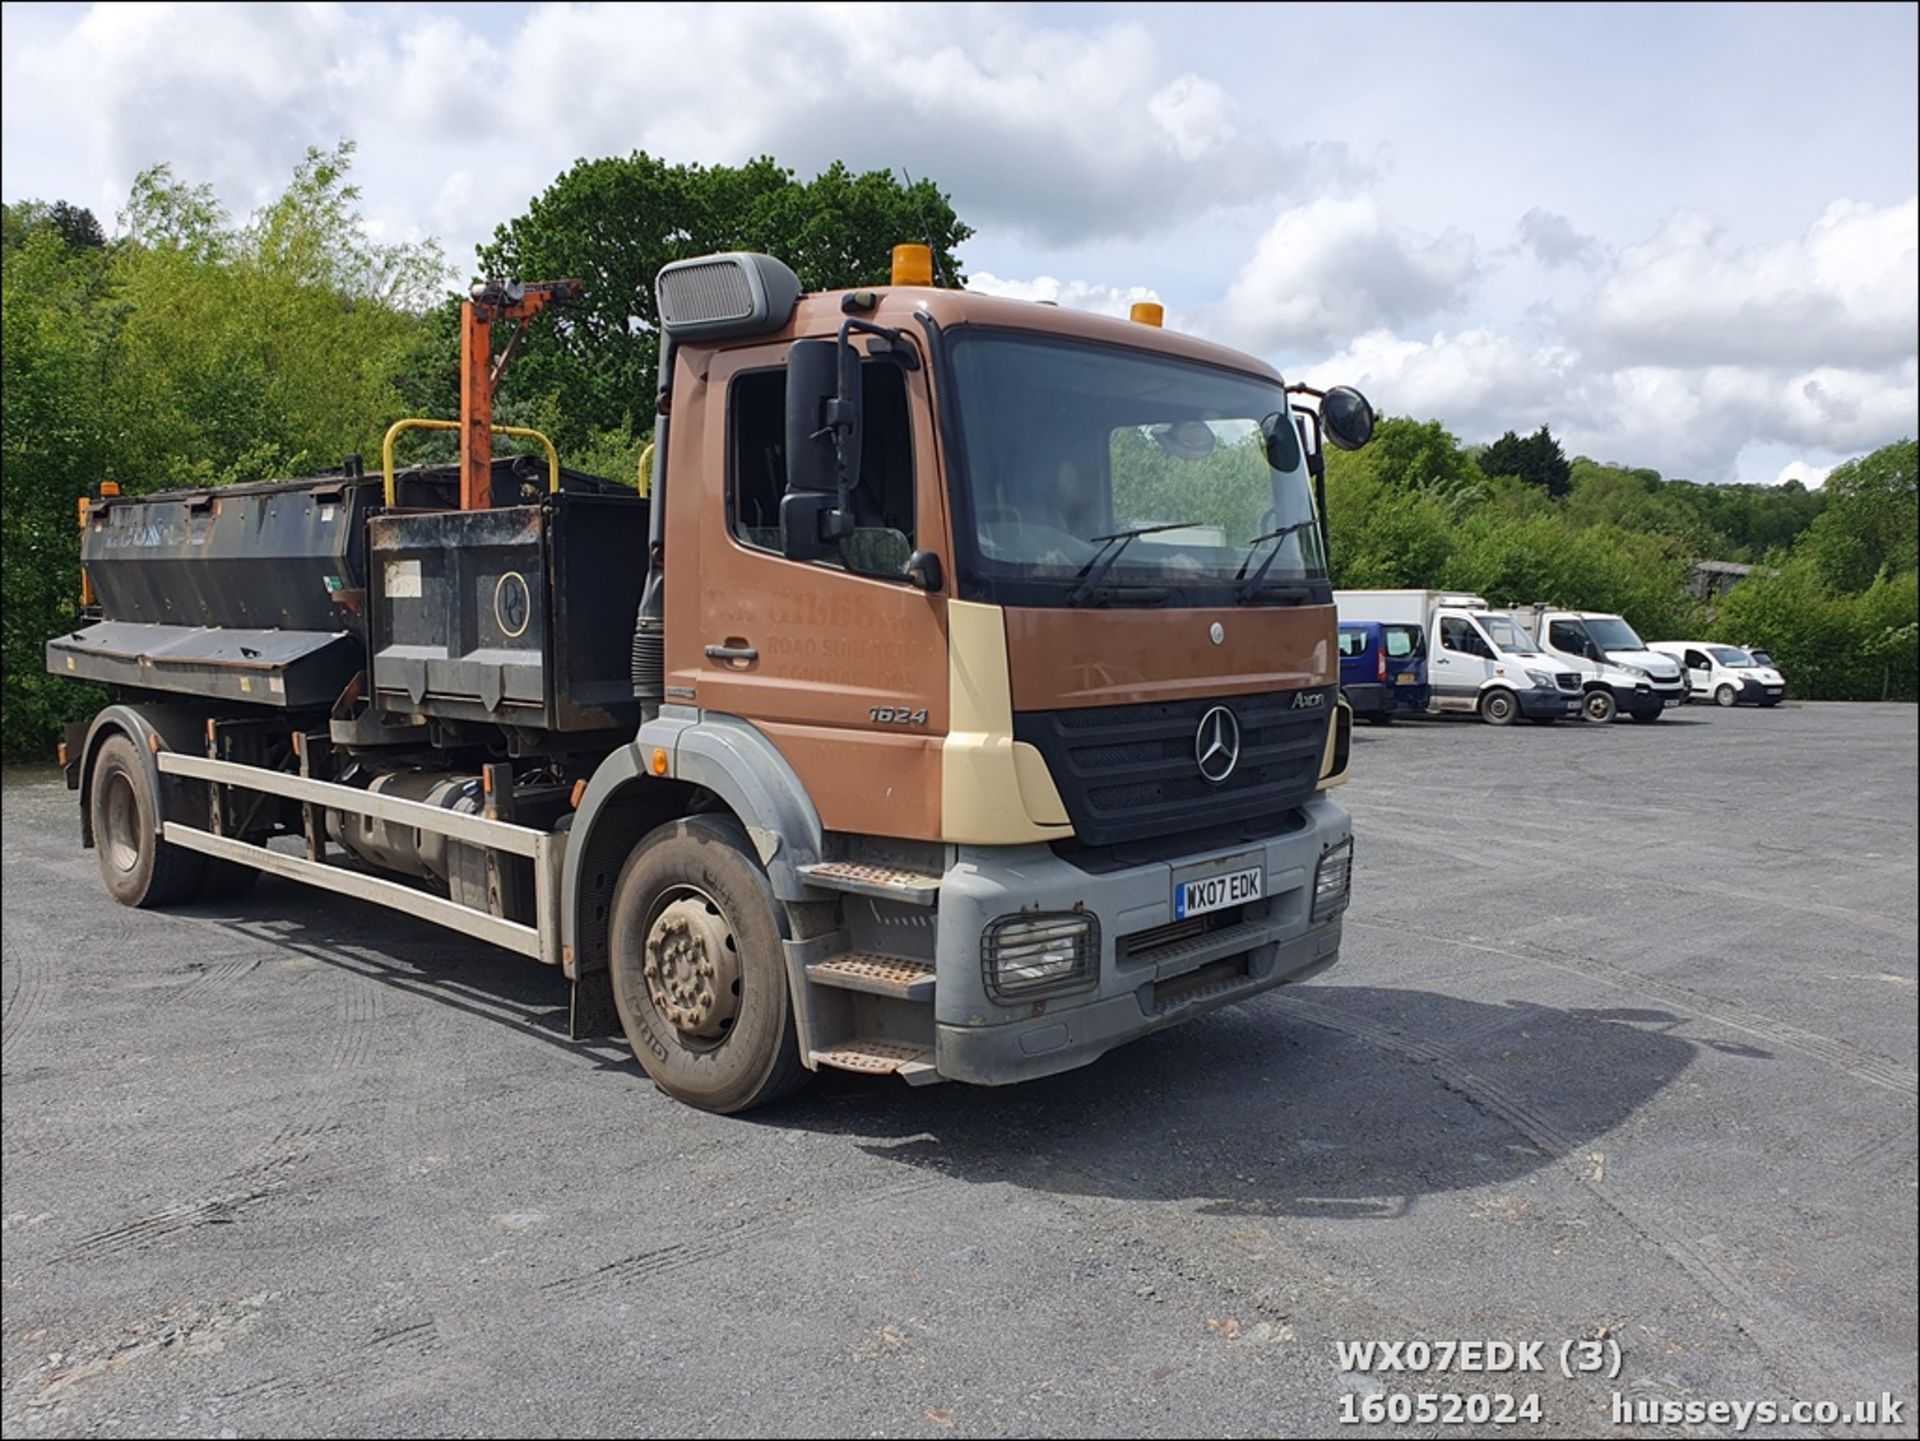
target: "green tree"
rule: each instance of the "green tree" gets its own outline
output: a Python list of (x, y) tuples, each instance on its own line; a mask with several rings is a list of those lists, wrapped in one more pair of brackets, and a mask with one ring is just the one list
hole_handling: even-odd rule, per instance
[(631, 439), (652, 430), (658, 359), (658, 319), (653, 286), (658, 270), (673, 260), (728, 250), (763, 251), (786, 261), (809, 291), (886, 283), (893, 244), (918, 241), (934, 246), (937, 272), (952, 284), (961, 279), (954, 252), (973, 232), (956, 217), (946, 196), (925, 179), (907, 187), (885, 172), (854, 174), (838, 162), (808, 182), (764, 156), (739, 167), (676, 165), (638, 151), (629, 156), (579, 161), (530, 202), (525, 213), (500, 226), (478, 255), (482, 276), (527, 279), (581, 278), (588, 290), (583, 303), (542, 314), (502, 388), (503, 403), (546, 403), (563, 446), (605, 442), (595, 434), (620, 429)]
[(123, 234), (105, 248), (87, 244), (86, 228), (54, 224), (50, 206), (7, 206), (4, 257), (4, 658), (5, 712), (0, 731), (7, 755), (46, 755), (55, 725), (88, 707), (85, 689), (42, 674), (44, 640), (74, 621), (78, 583), (77, 503), (93, 483), (112, 478), (130, 492), (311, 472), (353, 451), (375, 454), (382, 430), (403, 410), (399, 377), (424, 322), (412, 308), (431, 291), (441, 267), (434, 247), (380, 245), (366, 233), (346, 179), (352, 147), (308, 153), (283, 196), (238, 227), (219, 209), (208, 189), (179, 183), (164, 166), (141, 174), (121, 218)]
[(1896, 575), (1916, 568), (1916, 537), (1920, 535), (1920, 445), (1908, 438), (1837, 467), (1826, 480), (1827, 508), (1809, 528), (1802, 543), (1828, 584), (1842, 592), (1864, 592), (1880, 575)]
[(1566, 495), (1571, 479), (1571, 468), (1559, 444), (1551, 435), (1547, 426), (1543, 425), (1538, 432), (1523, 439), (1510, 430), (1483, 451), (1478, 458), (1481, 469), (1489, 476), (1515, 476), (1557, 498)]

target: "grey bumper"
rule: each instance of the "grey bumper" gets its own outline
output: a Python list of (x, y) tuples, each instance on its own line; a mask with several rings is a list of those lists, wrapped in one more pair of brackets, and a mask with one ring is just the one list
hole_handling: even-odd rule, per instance
[[(1281, 835), (1097, 874), (1060, 859), (1048, 847), (963, 848), (943, 879), (937, 920), (936, 1069), (944, 1077), (981, 1084), (1005, 1084), (1076, 1068), (1124, 1042), (1323, 970), (1338, 958), (1340, 918), (1311, 924), (1312, 887), (1321, 855), (1350, 837), (1349, 816), (1332, 801), (1319, 797), (1303, 808), (1294, 827)], [(1099, 955), (1093, 985), (1070, 994), (1009, 1004), (989, 997), (981, 965), (981, 937), (989, 921), (1021, 910), (1090, 913), (1099, 925)], [(1175, 874), (1216, 861), (1237, 868), (1256, 859), (1265, 867), (1263, 898), (1242, 908), (1238, 920), (1196, 935), (1131, 948), (1124, 942), (1172, 923)]]
[(1583, 698), (1581, 694), (1562, 691), (1555, 687), (1538, 687), (1514, 691), (1522, 715), (1529, 719), (1538, 719), (1576, 716), (1581, 713)]

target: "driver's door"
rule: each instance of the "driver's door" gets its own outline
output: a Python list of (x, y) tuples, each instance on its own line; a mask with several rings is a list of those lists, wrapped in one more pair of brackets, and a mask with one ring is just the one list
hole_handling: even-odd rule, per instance
[(1442, 612), (1435, 621), (1435, 641), (1429, 663), (1429, 674), (1436, 709), (1472, 711), (1477, 708), (1482, 685), (1491, 673), (1491, 649), (1474, 624), (1464, 613), (1451, 614)]
[(932, 840), (940, 835), (940, 746), (949, 726), (946, 591), (927, 592), (904, 578), (905, 558), (915, 549), (932, 551), (952, 575), (924, 362), (912, 373), (882, 359), (863, 362), (867, 414), (851, 561), (790, 561), (781, 552), (777, 510), (784, 487), (785, 343), (686, 357), (676, 385), (674, 414), (699, 418), (670, 431), (668, 578), (668, 699), (748, 720), (768, 737), (801, 778), (827, 829)]

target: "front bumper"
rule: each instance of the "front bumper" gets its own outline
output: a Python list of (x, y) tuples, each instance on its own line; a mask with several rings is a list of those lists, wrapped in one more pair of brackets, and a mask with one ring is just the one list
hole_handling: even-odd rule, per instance
[(1613, 695), (1617, 710), (1636, 716), (1658, 715), (1667, 709), (1676, 708), (1686, 699), (1687, 689), (1678, 682), (1664, 687), (1642, 683), (1635, 685), (1613, 685), (1609, 687)]
[(1515, 691), (1521, 714), (1528, 719), (1561, 718), (1579, 716), (1584, 698), (1578, 693), (1569, 693), (1554, 687), (1542, 687)]
[(1749, 703), (1767, 706), (1777, 704), (1784, 696), (1784, 686), (1770, 686), (1756, 680), (1744, 679), (1741, 682), (1741, 692), (1738, 698), (1740, 703)]
[[(1310, 922), (1314, 874), (1323, 854), (1351, 836), (1347, 812), (1329, 800), (1317, 798), (1298, 811), (1295, 825), (1280, 835), (1096, 874), (1058, 858), (1049, 847), (961, 848), (941, 887), (936, 952), (936, 1069), (943, 1077), (980, 1084), (1005, 1084), (1069, 1070), (1089, 1063), (1119, 1044), (1326, 969), (1338, 958), (1341, 918)], [(1092, 986), (1073, 994), (1007, 1004), (989, 998), (981, 966), (981, 938), (991, 920), (1020, 911), (1090, 913), (1100, 926), (1098, 968)], [(1265, 869), (1264, 895), (1206, 931), (1153, 944), (1149, 933), (1173, 925), (1174, 872), (1212, 860), (1249, 858), (1257, 853)]]

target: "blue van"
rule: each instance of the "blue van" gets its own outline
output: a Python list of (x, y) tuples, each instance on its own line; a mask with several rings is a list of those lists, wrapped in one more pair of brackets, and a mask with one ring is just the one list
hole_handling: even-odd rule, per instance
[(1355, 716), (1379, 725), (1390, 722), (1400, 712), (1424, 713), (1428, 708), (1431, 694), (1427, 671), (1425, 641), (1421, 628), (1417, 625), (1365, 621), (1339, 623), (1340, 684)]

